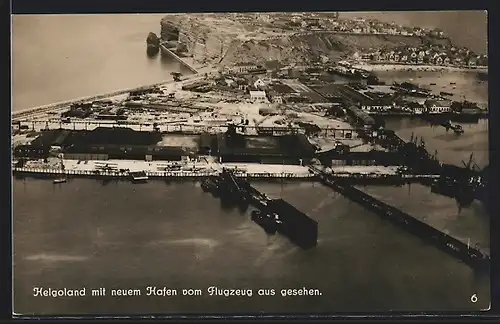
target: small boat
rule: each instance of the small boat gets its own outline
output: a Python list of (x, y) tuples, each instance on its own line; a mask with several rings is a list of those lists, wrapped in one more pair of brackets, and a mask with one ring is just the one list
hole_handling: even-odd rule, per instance
[(452, 125), (452, 127), (453, 131), (457, 134), (461, 134), (465, 132), (464, 131), (461, 125)]
[(145, 182), (149, 179), (148, 178), (147, 174), (143, 171), (138, 171), (140, 172), (130, 172), (129, 174), (131, 177), (133, 182)]
[(431, 87), (432, 86), (436, 85), (436, 83), (430, 83)]
[(54, 184), (63, 183), (64, 183), (68, 180), (65, 178), (56, 178), (58, 179), (54, 179), (53, 182)]

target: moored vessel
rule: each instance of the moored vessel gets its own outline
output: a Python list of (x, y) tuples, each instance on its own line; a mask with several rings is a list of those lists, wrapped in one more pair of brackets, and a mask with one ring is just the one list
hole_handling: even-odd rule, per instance
[(140, 171), (136, 172), (130, 172), (129, 175), (130, 176), (132, 181), (137, 183), (146, 182), (148, 179), (148, 177), (145, 171)]
[(56, 178), (58, 179), (54, 179), (53, 182), (55, 184), (64, 183), (68, 180), (65, 178)]

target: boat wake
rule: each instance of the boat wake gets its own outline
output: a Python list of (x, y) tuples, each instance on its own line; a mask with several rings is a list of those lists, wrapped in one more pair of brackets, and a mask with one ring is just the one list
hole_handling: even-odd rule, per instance
[(32, 261), (53, 262), (79, 262), (88, 260), (89, 258), (84, 256), (80, 256), (60, 255), (54, 255), (46, 254), (42, 253), (42, 254), (31, 255), (24, 258), (26, 260)]
[(216, 240), (203, 238), (191, 238), (187, 239), (173, 240), (167, 241), (171, 244), (182, 245), (187, 246), (206, 247), (212, 249), (219, 245), (219, 244)]
[(310, 214), (315, 213), (324, 208), (330, 205), (335, 201), (336, 195), (334, 194), (329, 194), (320, 202), (318, 204), (315, 208), (311, 210)]
[(217, 241), (212, 239), (200, 238), (192, 238), (188, 239), (173, 240), (167, 241), (167, 244), (176, 245), (187, 247), (193, 247), (196, 249), (193, 253), (197, 259), (202, 260), (210, 257), (213, 253), (216, 247), (221, 244)]
[(285, 237), (277, 236), (276, 235), (277, 239), (273, 239), (266, 249), (258, 256), (254, 262), (254, 267), (260, 267), (264, 265), (271, 260), (283, 259), (294, 253), (300, 249), (296, 246), (290, 246), (290, 242)]

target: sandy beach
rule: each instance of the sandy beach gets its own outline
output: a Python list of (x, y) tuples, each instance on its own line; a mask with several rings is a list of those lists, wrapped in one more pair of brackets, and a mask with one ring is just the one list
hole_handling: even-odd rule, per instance
[[(49, 110), (55, 109), (75, 103), (104, 99), (113, 99), (114, 97), (118, 97), (133, 91), (152, 87), (159, 86), (172, 91), (181, 89), (184, 84), (197, 81), (204, 78), (204, 75), (195, 74), (188, 76), (180, 82), (176, 82), (173, 80), (167, 80), (160, 82), (132, 88), (117, 90), (113, 92), (88, 96), (60, 102), (53, 103), (36, 107), (12, 111), (12, 118), (18, 118), (24, 116), (43, 112)], [(212, 70), (207, 70), (207, 74), (213, 72)]]

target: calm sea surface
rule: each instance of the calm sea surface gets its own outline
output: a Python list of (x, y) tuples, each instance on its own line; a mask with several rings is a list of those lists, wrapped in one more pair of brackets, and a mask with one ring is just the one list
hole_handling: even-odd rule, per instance
[[(123, 182), (104, 183), (88, 179), (70, 179), (67, 184), (55, 185), (49, 180), (13, 180), (14, 272), (14, 310), (21, 314), (43, 314), (225, 312), (321, 312), (396, 310), (415, 311), (483, 309), (489, 306), (489, 278), (474, 273), (468, 266), (395, 227), (325, 187), (311, 183), (255, 183), (256, 187), (271, 196), (284, 198), (319, 222), (319, 244), (315, 249), (304, 252), (279, 235), (270, 237), (250, 220), (249, 213), (222, 209), (218, 200), (202, 191), (198, 183), (153, 181), (139, 185)], [(87, 17), (81, 16), (14, 17), (14, 102), (17, 109), (170, 78), (170, 72), (180, 70), (179, 64), (146, 58), (144, 41), (149, 30), (158, 32), (160, 16), (115, 15)], [(367, 187), (369, 193), (462, 240), (489, 249), (489, 219), (482, 205), (477, 202), (459, 212), (454, 200), (432, 194), (427, 187), (414, 185), (399, 188)], [(423, 136), (430, 150), (438, 150), (438, 155), (444, 162), (459, 164), (473, 152), (480, 168), (488, 163), (487, 122), (464, 126), (465, 134), (458, 137), (440, 128), (431, 128), (422, 122), (407, 119), (388, 122), (388, 126), (397, 130), (404, 137)], [(63, 298), (33, 297), (33, 287), (86, 289), (107, 288), (108, 296)], [(204, 289), (204, 296), (145, 297), (146, 286), (169, 287), (180, 291), (184, 288)], [(253, 289), (254, 297), (218, 297), (205, 295), (208, 287)], [(281, 297), (279, 290), (302, 287), (320, 289), (322, 296)], [(142, 296), (109, 297), (110, 289), (142, 289)], [(275, 296), (259, 297), (256, 291), (261, 288), (278, 290)], [(484, 96), (488, 92), (481, 88), (470, 95)], [(469, 298), (476, 293), (479, 301), (473, 305)], [(470, 88), (479, 86), (470, 78)]]
[(161, 14), (144, 15), (132, 14), (115, 14), (111, 15), (15, 15), (12, 19), (12, 40), (13, 110), (18, 110), (65, 100), (123, 89), (172, 79), (171, 72), (176, 71), (187, 74), (191, 72), (172, 58), (159, 56), (153, 59), (148, 58), (146, 54), (146, 38), (149, 32), (154, 32), (159, 36)]

